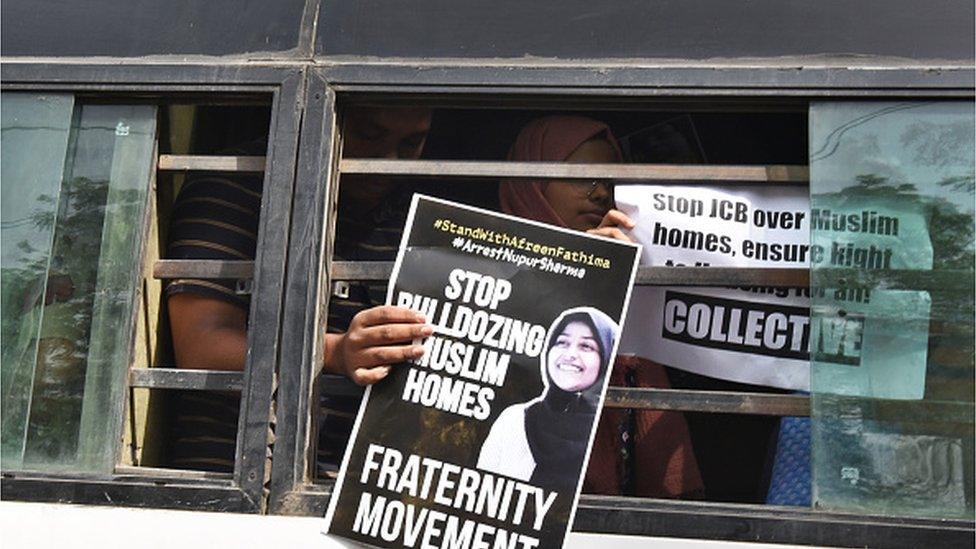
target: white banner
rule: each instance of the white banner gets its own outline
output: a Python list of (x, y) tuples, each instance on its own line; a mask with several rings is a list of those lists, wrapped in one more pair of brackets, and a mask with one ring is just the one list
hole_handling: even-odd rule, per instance
[[(668, 366), (726, 380), (790, 389), (809, 390), (809, 288), (714, 288), (642, 286), (635, 289), (620, 352), (637, 354)], [(617, 206), (638, 223), (631, 235), (644, 246), (641, 264), (647, 266), (718, 266), (807, 268), (810, 260), (810, 212), (808, 192), (806, 188), (782, 187), (771, 192), (768, 186), (739, 186), (718, 190), (700, 187), (641, 185), (621, 185), (616, 188)]]
[[(884, 282), (876, 288), (819, 289), (815, 299), (818, 314), (810, 317), (810, 288), (744, 288), (640, 287), (635, 290), (619, 352), (636, 354), (672, 367), (725, 380), (796, 390), (810, 391), (810, 351), (820, 374), (817, 391), (888, 398), (919, 398), (923, 397), (930, 299), (926, 292), (886, 289)], [(642, 266), (716, 266), (849, 269), (851, 273), (932, 269), (932, 248), (923, 212), (914, 203), (843, 194), (821, 196), (812, 210), (807, 188), (742, 185), (718, 190), (700, 187), (645, 185), (622, 185), (617, 188), (618, 207), (638, 223), (631, 235), (643, 245)], [(810, 242), (811, 226), (817, 241)]]

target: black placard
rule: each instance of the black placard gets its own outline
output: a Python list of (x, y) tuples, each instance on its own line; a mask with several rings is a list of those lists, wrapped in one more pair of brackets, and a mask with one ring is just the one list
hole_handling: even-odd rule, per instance
[(327, 532), (384, 547), (560, 547), (568, 531), (612, 364), (639, 257), (639, 246), (415, 195), (391, 281), (388, 302), (421, 310), (436, 332), (424, 341), (425, 358), (397, 365), (387, 378), (367, 390), (327, 515)]

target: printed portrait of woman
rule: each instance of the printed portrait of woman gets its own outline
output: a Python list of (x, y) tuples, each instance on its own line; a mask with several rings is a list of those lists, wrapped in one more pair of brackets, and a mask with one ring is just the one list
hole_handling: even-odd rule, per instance
[(477, 468), (516, 478), (544, 488), (565, 492), (575, 491), (598, 408), (604, 380), (611, 364), (613, 347), (619, 331), (618, 325), (604, 313), (590, 306), (565, 310), (553, 323), (547, 334), (545, 350), (541, 356), (541, 373), (544, 385), (543, 393), (533, 400), (511, 406), (503, 411), (493, 425), (480, 451)]

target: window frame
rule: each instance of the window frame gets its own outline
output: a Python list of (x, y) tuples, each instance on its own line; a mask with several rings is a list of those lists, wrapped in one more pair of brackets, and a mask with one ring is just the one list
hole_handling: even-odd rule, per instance
[[(953, 67), (936, 74), (920, 69), (901, 69), (681, 67), (674, 68), (566, 67), (528, 67), (501, 63), (478, 66), (430, 62), (366, 62), (354, 59), (327, 63), (310, 71), (307, 105), (303, 125), (294, 217), (307, 222), (293, 225), (288, 287), (282, 331), (282, 373), (278, 390), (278, 420), (269, 509), (273, 513), (322, 516), (334, 483), (311, 483), (308, 457), (316, 442), (310, 435), (315, 365), (322, 352), (314, 347), (332, 281), (345, 266), (356, 268), (356, 264), (332, 264), (330, 229), (337, 199), (340, 142), (338, 105), (346, 100), (373, 101), (389, 97), (401, 103), (473, 105), (486, 98), (491, 105), (546, 107), (584, 104), (626, 106), (650, 99), (675, 99), (683, 102), (792, 101), (900, 98), (907, 100), (973, 98), (973, 75), (963, 67)], [(872, 545), (909, 547), (932, 543), (963, 544), (976, 539), (973, 521), (883, 516), (772, 506), (583, 495), (580, 502), (573, 529), (582, 532), (844, 546)], [(769, 403), (796, 412), (804, 404), (792, 401)], [(739, 272), (747, 280), (768, 282), (769, 276)], [(646, 396), (653, 406), (660, 406), (661, 393)], [(618, 389), (621, 400), (634, 396)], [(732, 395), (728, 408), (742, 401)], [(358, 264), (368, 270), (378, 265)], [(785, 277), (796, 282), (796, 273)]]
[[(180, 470), (122, 466), (119, 461), (111, 475), (33, 473), (29, 471), (3, 471), (2, 488), (5, 499), (26, 501), (115, 505), (260, 513), (265, 511), (264, 483), (268, 472), (268, 447), (280, 330), (276, 329), (281, 314), (296, 154), (305, 75), (304, 66), (231, 66), (214, 64), (117, 65), (42, 63), (20, 60), (5, 61), (0, 69), (3, 91), (38, 91), (104, 95), (118, 101), (165, 101), (182, 97), (232, 96), (236, 94), (267, 94), (271, 99), (271, 118), (267, 156), (269, 169), (265, 171), (260, 232), (253, 279), (255, 294), (250, 310), (250, 326), (268, 326), (274, 328), (248, 331), (248, 353), (244, 371), (234, 473), (227, 475)], [(132, 339), (127, 367), (131, 387), (140, 385), (138, 372), (132, 374)], [(197, 373), (179, 385), (191, 389), (205, 374)], [(118, 421), (117, 455), (121, 455), (123, 420)], [(116, 404), (118, 417), (122, 417), (129, 396)], [(140, 255), (144, 255), (149, 234), (146, 230)], [(148, 208), (142, 223), (148, 225), (151, 216)], [(141, 385), (152, 384), (152, 378)], [(146, 184), (154, 185), (155, 177)]]

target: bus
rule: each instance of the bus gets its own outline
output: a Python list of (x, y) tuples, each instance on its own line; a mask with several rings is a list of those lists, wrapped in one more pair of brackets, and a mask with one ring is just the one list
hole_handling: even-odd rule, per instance
[[(887, 254), (826, 249), (828, 260), (788, 268), (642, 264), (637, 288), (736, 288), (755, 293), (797, 292), (809, 300), (809, 385), (798, 388), (680, 367), (656, 357), (664, 381), (652, 387), (632, 382), (611, 386), (604, 405), (626, 424), (621, 485), (580, 497), (569, 545), (672, 543), (722, 546), (736, 542), (853, 547), (971, 547), (974, 542), (974, 91), (974, 10), (972, 2), (949, 0), (923, 6), (901, 0), (858, 2), (783, 0), (672, 2), (634, 0), (539, 2), (330, 0), (41, 3), (7, 0), (2, 25), (2, 462), (3, 536), (22, 546), (88, 539), (104, 543), (153, 543), (142, 532), (103, 528), (116, 522), (166, 528), (175, 539), (330, 543), (318, 533), (335, 484), (335, 461), (346, 441), (322, 435), (329, 421), (351, 422), (348, 410), (323, 414), (323, 399), (357, 403), (363, 388), (321, 370), (334, 311), (352, 288), (381, 288), (390, 275), (393, 257), (346, 254), (336, 236), (343, 219), (343, 192), (371, 179), (497, 210), (499, 180), (566, 180), (713, 188), (808, 189), (812, 244), (829, 232), (905, 234)], [(186, 280), (234, 302), (242, 328), (239, 366), (179, 363), (169, 296)], [(626, 163), (565, 165), (509, 159), (509, 148), (524, 124), (547, 115), (597, 119), (620, 138)], [(200, 206), (244, 211), (252, 248), (188, 257), (173, 253), (182, 196), (207, 177), (245, 188), (252, 206), (197, 196)], [(687, 474), (677, 488), (641, 488), (643, 459), (634, 432), (642, 417), (679, 423)], [(357, 153), (353, 140), (382, 140), (384, 128), (363, 129), (356, 117), (383, 110), (430, 112), (421, 134), (402, 151)], [(221, 456), (184, 456), (175, 445), (187, 415), (215, 426), (205, 441), (222, 447)], [(833, 330), (869, 362), (848, 363), (843, 376), (861, 376), (862, 389), (847, 390), (830, 367), (843, 352), (819, 347)], [(791, 455), (799, 459), (800, 504), (769, 496)], [(876, 305), (839, 321), (832, 298), (855, 295)], [(888, 334), (861, 348), (865, 317), (882, 317)], [(643, 433), (651, 455), (678, 439)], [(866, 218), (835, 215), (849, 201), (860, 201)], [(756, 241), (747, 252), (761, 257), (787, 252)], [(785, 448), (787, 430), (806, 430), (792, 454)], [(901, 333), (915, 342), (904, 349), (891, 342)], [(747, 357), (734, 365), (746, 372), (758, 364)]]

